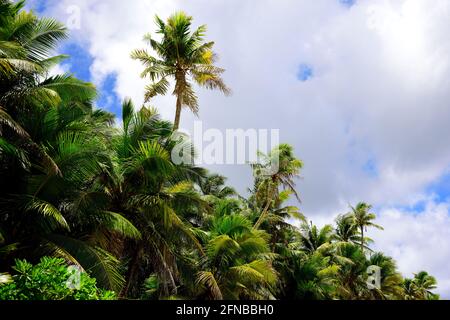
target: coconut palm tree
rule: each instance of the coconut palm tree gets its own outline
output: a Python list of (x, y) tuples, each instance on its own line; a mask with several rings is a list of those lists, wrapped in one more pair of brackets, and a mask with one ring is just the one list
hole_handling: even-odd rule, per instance
[(274, 299), (273, 290), (277, 280), (277, 275), (272, 266), (269, 248), (267, 242), (268, 235), (263, 231), (252, 229), (252, 224), (246, 217), (240, 214), (231, 215), (215, 217), (205, 239), (205, 247), (206, 255), (201, 263), (200, 270), (197, 275), (197, 283), (205, 289), (203, 297), (209, 299), (230, 299), (234, 300), (241, 299)]
[(126, 277), (126, 283), (121, 296), (137, 297), (144, 282), (151, 274), (156, 274), (160, 282), (162, 292), (167, 296), (177, 293), (179, 277), (177, 261), (181, 259), (180, 248), (187, 247), (203, 251), (192, 230), (193, 226), (188, 218), (192, 211), (197, 212), (202, 210), (206, 204), (194, 188), (194, 184), (205, 176), (204, 170), (188, 165), (177, 165), (172, 162), (171, 152), (179, 140), (172, 140), (172, 131), (171, 124), (161, 120), (156, 110), (143, 107), (137, 112), (131, 100), (125, 100), (121, 111), (123, 115), (121, 133), (116, 135), (112, 146), (114, 160), (113, 165), (105, 174), (101, 190), (107, 197), (112, 210), (122, 212), (141, 232), (143, 238), (126, 241), (122, 250), (124, 258), (129, 260)]
[[(59, 41), (65, 39), (67, 35), (67, 31), (65, 27), (54, 19), (44, 18), (39, 18), (32, 13), (23, 10), (24, 1), (20, 1), (14, 4), (8, 1), (2, 0), (1, 4), (2, 16), (0, 23), (0, 132), (0, 149), (3, 154), (11, 157), (23, 164), (29, 161), (28, 157), (32, 152), (40, 161), (40, 165), (52, 169), (54, 173), (58, 173), (58, 169), (46, 153), (45, 149), (34, 141), (22, 124), (22, 120), (30, 121), (31, 117), (30, 113), (38, 109), (55, 108), (63, 102), (72, 101), (90, 101), (95, 95), (95, 90), (91, 84), (82, 82), (70, 75), (61, 75), (48, 77), (50, 68), (63, 60), (65, 56), (51, 56)], [(9, 164), (4, 162), (4, 167), (8, 170)], [(0, 191), (4, 190), (0, 186)]]
[(177, 12), (168, 18), (166, 23), (156, 15), (155, 21), (158, 27), (156, 34), (162, 37), (159, 42), (149, 34), (145, 35), (145, 39), (157, 55), (153, 56), (145, 50), (134, 50), (131, 58), (141, 61), (145, 68), (141, 77), (149, 77), (152, 82), (146, 89), (145, 97), (147, 102), (155, 96), (168, 94), (171, 79), (175, 81), (175, 88), (173, 92), (177, 99), (174, 126), (174, 130), (179, 129), (182, 108), (187, 107), (196, 115), (199, 110), (198, 99), (193, 87), (194, 83), (209, 90), (217, 89), (226, 94), (230, 94), (230, 90), (225, 84), (221, 77), (225, 70), (214, 65), (217, 58), (212, 49), (215, 42), (205, 42), (206, 25), (203, 25), (191, 32), (192, 18), (183, 12)]
[(350, 214), (340, 215), (335, 221), (336, 225), (334, 233), (334, 239), (338, 241), (343, 242), (361, 243), (358, 227), (354, 222), (353, 216)]
[(14, 4), (2, 0), (0, 7), (2, 14), (0, 21), (0, 58), (1, 62), (0, 83), (0, 181), (0, 225), (3, 241), (1, 264), (6, 264), (18, 257), (38, 257), (44, 254), (60, 255), (95, 275), (100, 285), (109, 288), (119, 288), (122, 279), (118, 269), (118, 260), (103, 248), (99, 240), (99, 234), (121, 234), (125, 236), (138, 237), (140, 233), (121, 214), (109, 211), (100, 204), (90, 207), (83, 207), (85, 193), (91, 193), (103, 169), (110, 164), (107, 147), (111, 131), (112, 115), (93, 108), (92, 102), (96, 95), (95, 87), (68, 75), (48, 76), (50, 68), (64, 57), (51, 55), (60, 40), (66, 38), (66, 28), (55, 20), (37, 17), (32, 13), (23, 10), (23, 0)]
[(286, 190), (290, 190), (300, 202), (299, 196), (295, 188), (295, 183), (294, 179), (298, 177), (303, 164), (300, 160), (295, 157), (293, 147), (287, 144), (283, 144), (273, 149), (268, 155), (260, 154), (261, 159), (262, 157), (262, 162), (257, 164), (252, 165), (255, 177), (256, 190), (256, 201), (264, 203), (261, 215), (255, 224), (254, 228), (259, 228), (266, 218), (271, 207), (275, 205), (275, 200), (279, 198), (280, 187)]
[[(46, 254), (61, 256), (79, 265), (94, 275), (101, 286), (116, 290), (121, 286), (122, 278), (118, 270), (119, 264), (116, 258), (105, 250), (102, 240), (111, 235), (120, 235), (126, 237), (137, 238), (141, 235), (132, 224), (119, 213), (114, 212), (107, 207), (97, 189), (104, 169), (110, 166), (109, 151), (107, 147), (112, 130), (110, 126), (111, 116), (101, 111), (95, 111), (87, 104), (80, 106), (76, 104), (62, 103), (57, 108), (39, 109), (30, 109), (28, 117), (21, 118), (21, 123), (35, 143), (45, 149), (46, 154), (58, 168), (60, 174), (55, 174), (52, 169), (42, 165), (33, 153), (28, 154), (29, 162), (18, 167), (14, 162), (9, 162), (21, 184), (14, 185), (0, 198), (0, 226), (7, 233), (5, 237), (10, 245), (19, 243), (15, 252), (16, 256), (26, 256), (30, 257)], [(2, 171), (3, 178), (8, 175)]]
[(415, 274), (413, 279), (405, 279), (403, 285), (404, 292), (406, 300), (436, 300), (440, 297), (431, 291), (435, 290), (437, 282), (435, 278), (424, 271), (422, 271), (417, 274)]
[(359, 246), (352, 243), (344, 243), (337, 246), (337, 255), (341, 258), (339, 264), (339, 270), (337, 274), (337, 280), (339, 284), (336, 292), (338, 297), (345, 300), (356, 300), (363, 299), (367, 295), (369, 290), (366, 282), (367, 278), (367, 269), (369, 266), (366, 256)]
[(337, 282), (336, 275), (339, 269), (338, 266), (330, 263), (330, 258), (324, 256), (317, 252), (310, 255), (302, 255), (293, 260), (294, 264), (293, 272), (295, 281), (295, 289), (294, 294), (296, 299), (307, 300), (324, 300), (333, 299), (335, 293)]
[(386, 256), (382, 253), (375, 253), (370, 257), (369, 261), (369, 265), (374, 266), (378, 266), (380, 269), (380, 274), (381, 278), (380, 280), (381, 288), (376, 288), (371, 290), (370, 295), (375, 299), (381, 300), (379, 299), (393, 300), (402, 299), (404, 291), (402, 287), (403, 283), (403, 279), (401, 275), (397, 270), (396, 262), (391, 258)]
[(320, 229), (316, 226), (312, 224), (303, 223), (301, 227), (301, 231), (299, 234), (299, 238), (298, 240), (300, 248), (304, 251), (308, 253), (313, 253), (320, 249), (322, 246), (326, 245), (331, 244), (333, 233), (333, 228), (331, 225), (327, 225)]
[(46, 18), (37, 18), (33, 13), (24, 11), (25, 1), (18, 1), (14, 3), (8, 0), (0, 0), (0, 77), (4, 80), (8, 79), (13, 80), (21, 73), (40, 72), (44, 71), (52, 64), (60, 60), (63, 56), (56, 56), (49, 58), (48, 54), (54, 47), (57, 42), (66, 37), (66, 28), (55, 20)]
[(367, 204), (363, 202), (359, 202), (355, 207), (351, 207), (351, 213), (353, 217), (355, 225), (359, 228), (361, 237), (360, 240), (361, 250), (364, 251), (365, 245), (364, 231), (369, 227), (373, 227), (382, 230), (384, 230), (382, 226), (378, 225), (373, 222), (376, 218), (376, 214), (368, 212), (372, 209), (372, 206)]
[(215, 174), (209, 174), (208, 176), (200, 180), (198, 185), (203, 195), (208, 196), (213, 196), (218, 198), (223, 199), (228, 197), (237, 195), (236, 191), (230, 187), (225, 185), (227, 179), (221, 175)]

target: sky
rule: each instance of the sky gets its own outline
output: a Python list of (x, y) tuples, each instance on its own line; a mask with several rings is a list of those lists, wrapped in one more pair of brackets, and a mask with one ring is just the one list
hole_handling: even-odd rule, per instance
[[(216, 41), (215, 50), (219, 56), (218, 65), (226, 69), (224, 79), (234, 92), (228, 98), (218, 93), (199, 90), (200, 116), (205, 128), (280, 129), (281, 141), (294, 145), (297, 156), (306, 163), (297, 187), (302, 199), (301, 210), (318, 225), (330, 224), (336, 216), (349, 210), (349, 205), (362, 201), (372, 204), (384, 231), (369, 230), (369, 234), (375, 241), (375, 248), (395, 257), (404, 276), (410, 276), (425, 269), (438, 278), (440, 294), (450, 299), (450, 195), (450, 36), (450, 0), (444, 0), (212, 0), (89, 0), (30, 0), (27, 5), (42, 14), (56, 17), (71, 27), (71, 38), (59, 48), (59, 52), (71, 55), (55, 72), (71, 72), (84, 80), (94, 82), (100, 90), (98, 106), (120, 115), (120, 102), (126, 97), (131, 97), (137, 105), (142, 105), (144, 88), (148, 82), (139, 77), (143, 67), (129, 58), (132, 49), (145, 48), (142, 35), (155, 30), (154, 14), (164, 18), (178, 10), (183, 10), (194, 17), (194, 25), (208, 24), (208, 39)], [(251, 170), (245, 166), (216, 166), (210, 168), (229, 177), (229, 183), (242, 192), (251, 185)], [(158, 108), (165, 119), (173, 120), (175, 100), (171, 95), (153, 100), (152, 104)], [(185, 111), (181, 127), (191, 129), (196, 118)]]

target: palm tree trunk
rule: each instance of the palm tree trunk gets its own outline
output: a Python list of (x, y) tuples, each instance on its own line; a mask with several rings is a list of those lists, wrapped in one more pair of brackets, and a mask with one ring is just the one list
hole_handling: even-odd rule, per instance
[(260, 216), (254, 227), (254, 229), (258, 229), (263, 222), (270, 208), (271, 203), (271, 199), (268, 199), (266, 206), (264, 209), (263, 213)]
[(176, 113), (174, 123), (174, 131), (178, 130), (180, 125), (181, 114), (182, 110), (182, 104), (180, 95), (177, 96)]
[(361, 250), (364, 254), (364, 226), (359, 227), (361, 228)]
[(254, 224), (254, 229), (258, 229), (264, 221), (267, 215), (269, 210), (272, 203), (273, 195), (274, 197), (275, 190), (272, 190), (270, 193), (269, 197), (268, 197), (266, 206), (263, 211), (255, 225)]
[(180, 125), (181, 115), (183, 102), (182, 100), (183, 92), (185, 88), (186, 80), (185, 74), (183, 70), (178, 68), (175, 74), (175, 81), (176, 79), (175, 90), (177, 99), (176, 106), (176, 111), (174, 123), (174, 131), (178, 130)]
[(134, 251), (132, 259), (129, 264), (128, 267), (128, 271), (126, 277), (125, 285), (121, 292), (119, 296), (120, 298), (124, 298), (128, 296), (130, 291), (131, 290), (133, 285), (135, 285), (135, 279), (138, 269), (138, 264), (141, 252), (141, 246), (137, 246), (139, 247)]

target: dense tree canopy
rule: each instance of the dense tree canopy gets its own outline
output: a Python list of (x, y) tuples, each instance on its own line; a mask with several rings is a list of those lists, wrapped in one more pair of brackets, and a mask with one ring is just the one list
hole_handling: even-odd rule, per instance
[[(67, 29), (54, 19), (40, 18), (23, 9), (24, 2), (0, 1), (0, 299), (95, 299), (119, 297), (125, 299), (362, 299), (436, 299), (436, 280), (424, 270), (405, 280), (397, 269), (395, 261), (382, 253), (373, 252), (365, 231), (371, 227), (380, 228), (369, 204), (361, 203), (339, 216), (334, 225), (319, 227), (308, 221), (298, 208), (287, 204), (300, 199), (295, 183), (303, 166), (290, 145), (282, 144), (264, 157), (265, 161), (250, 168), (254, 173), (253, 187), (248, 197), (239, 196), (226, 182), (225, 178), (191, 164), (176, 164), (171, 157), (172, 150), (186, 141), (173, 133), (178, 128), (181, 106), (186, 106), (195, 112), (199, 108), (192, 84), (229, 92), (219, 75), (225, 71), (214, 66), (213, 42), (203, 43), (205, 27), (190, 31), (192, 17), (176, 12), (166, 23), (157, 17), (159, 41), (146, 37), (158, 57), (141, 50), (135, 51), (132, 56), (142, 61), (145, 68), (143, 75), (155, 82), (147, 88), (146, 100), (168, 91), (170, 77), (176, 81), (174, 93), (178, 99), (175, 125), (160, 118), (156, 109), (147, 106), (137, 107), (129, 100), (123, 101), (121, 127), (115, 126), (115, 115), (94, 107), (96, 91), (93, 85), (82, 81), (69, 74), (49, 76), (50, 69), (66, 57), (52, 55), (60, 40), (67, 37)], [(69, 264), (82, 269), (86, 291), (67, 292), (60, 283), (67, 280)], [(379, 286), (370, 287), (368, 268), (376, 266), (379, 271)], [(29, 274), (36, 280), (24, 287), (22, 279)], [(277, 172), (271, 172), (272, 158), (279, 159)], [(55, 277), (46, 276), (46, 270), (53, 270)], [(47, 291), (42, 295), (36, 287), (42, 286)]]

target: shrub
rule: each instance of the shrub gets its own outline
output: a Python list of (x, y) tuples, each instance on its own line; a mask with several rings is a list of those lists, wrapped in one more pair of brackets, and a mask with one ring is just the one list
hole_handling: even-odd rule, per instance
[(116, 299), (116, 293), (99, 289), (96, 285), (96, 280), (84, 272), (79, 272), (74, 268), (67, 265), (64, 259), (57, 258), (43, 257), (37, 265), (33, 265), (24, 260), (17, 260), (13, 269), (12, 280), (0, 285), (0, 300), (112, 300)]

